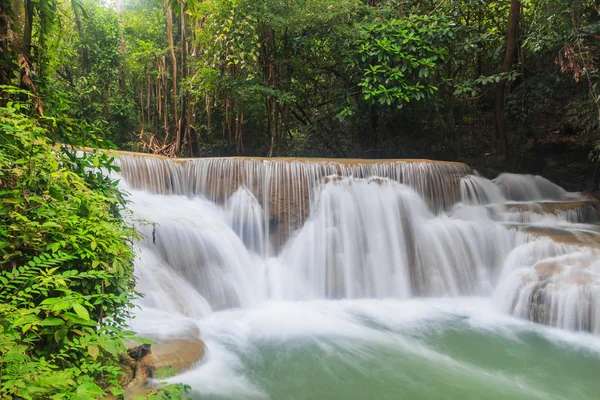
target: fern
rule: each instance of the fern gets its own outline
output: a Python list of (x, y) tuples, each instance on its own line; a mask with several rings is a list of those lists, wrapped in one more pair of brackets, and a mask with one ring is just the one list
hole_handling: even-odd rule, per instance
[(43, 269), (50, 269), (56, 266), (75, 259), (77, 257), (61, 252), (54, 253), (45, 253), (35, 257), (23, 266), (18, 267), (9, 272), (8, 271), (0, 272), (0, 302), (10, 303), (19, 290), (23, 290), (23, 286), (34, 282), (36, 278), (41, 274)]

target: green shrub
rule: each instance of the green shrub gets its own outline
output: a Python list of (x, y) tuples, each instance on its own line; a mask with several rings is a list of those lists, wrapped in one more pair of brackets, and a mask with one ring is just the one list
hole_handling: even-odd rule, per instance
[[(104, 397), (109, 392), (117, 396), (123, 393), (118, 380), (121, 372), (118, 362), (118, 353), (125, 350), (123, 342), (134, 334), (126, 329), (134, 295), (133, 256), (131, 245), (137, 233), (123, 221), (125, 201), (115, 182), (100, 171), (117, 170), (106, 153), (76, 154), (73, 149), (52, 144), (48, 138), (49, 133), (39, 120), (28, 116), (26, 103), (8, 103), (0, 109), (0, 398), (51, 399), (92, 399)], [(181, 394), (181, 386), (168, 390), (168, 397), (174, 391)]]

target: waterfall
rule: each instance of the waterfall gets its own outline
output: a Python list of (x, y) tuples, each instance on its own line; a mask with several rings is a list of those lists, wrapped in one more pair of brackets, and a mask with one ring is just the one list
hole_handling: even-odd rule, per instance
[(506, 253), (525, 237), (517, 231), (483, 221), (466, 221), (432, 213), (423, 200), (412, 188), (394, 181), (379, 178), (372, 180), (346, 178), (324, 184), (316, 197), (309, 219), (293, 238), (282, 254), (283, 263), (296, 272), (319, 297), (338, 298), (373, 298), (396, 297), (405, 298), (415, 295), (437, 296), (486, 293), (491, 286), (492, 275), (500, 268)]
[(574, 251), (546, 258), (534, 264), (533, 268), (516, 268), (500, 283), (498, 290), (499, 302), (504, 302), (505, 309), (520, 317), (533, 321), (566, 329), (586, 330), (600, 335), (600, 284), (600, 258), (598, 252), (585, 248)]
[(516, 201), (553, 200), (577, 199), (579, 194), (569, 193), (559, 186), (540, 176), (524, 175), (504, 173), (492, 180), (500, 189), (505, 198)]
[(593, 400), (600, 389), (594, 374), (600, 367), (600, 203), (579, 193), (570, 193), (539, 176), (504, 174), (489, 181), (464, 164), (416, 160), (351, 160), (234, 158), (174, 159), (123, 152), (118, 159), (120, 185), (128, 194), (131, 221), (143, 236), (135, 245), (137, 290), (145, 294), (138, 302), (132, 329), (158, 341), (202, 337), (208, 352), (199, 364), (167, 381), (191, 385), (194, 399), (336, 399), (361, 400), (377, 393), (379, 398), (427, 400), (434, 398), (567, 399), (575, 386), (579, 398)]
[(598, 252), (600, 233), (595, 223), (600, 219), (598, 203), (579, 194), (568, 192), (540, 176), (504, 174), (490, 181), (463, 164), (415, 160), (361, 160), (222, 158), (179, 160), (125, 153), (119, 157), (121, 184), (129, 193), (134, 220), (143, 235), (136, 267), (139, 290), (147, 293), (140, 305), (198, 318), (223, 309), (253, 307), (270, 300), (301, 301), (324, 299), (366, 299), (481, 296), (491, 298), (498, 310), (517, 317), (566, 329), (600, 331), (600, 307), (596, 307), (600, 286)]
[[(440, 163), (423, 160), (413, 162), (393, 160), (383, 161), (286, 159), (234, 158), (216, 158), (181, 160), (127, 154), (123, 154), (119, 160), (122, 170), (122, 177), (131, 189), (141, 189), (155, 194), (200, 196), (228, 208), (239, 207), (241, 194), (233, 196), (240, 188), (255, 198), (262, 207), (263, 222), (251, 229), (260, 229), (264, 238), (271, 236), (273, 247), (268, 246), (262, 249), (268, 255), (271, 251), (279, 249), (293, 232), (302, 226), (308, 215), (309, 208), (320, 185), (333, 177), (369, 178), (375, 176), (394, 180), (414, 188), (434, 211), (440, 212), (460, 200), (460, 189), (456, 182), (471, 172), (471, 168), (459, 163)], [(237, 202), (237, 206), (229, 204)]]

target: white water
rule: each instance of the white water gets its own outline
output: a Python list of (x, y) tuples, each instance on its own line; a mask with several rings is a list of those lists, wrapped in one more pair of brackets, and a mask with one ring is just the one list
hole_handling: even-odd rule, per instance
[[(555, 351), (563, 346), (600, 351), (600, 342), (595, 336), (566, 330), (600, 333), (600, 265), (596, 247), (598, 207), (540, 177), (503, 174), (493, 182), (470, 174), (466, 166), (428, 163), (337, 164), (331, 161), (305, 162), (214, 159), (177, 163), (150, 157), (123, 157), (123, 187), (130, 192), (134, 217), (158, 224), (139, 226), (146, 238), (140, 243), (136, 270), (139, 291), (146, 293), (134, 328), (151, 337), (164, 338), (197, 335), (196, 326), (210, 351), (200, 366), (172, 379), (190, 384), (197, 393), (218, 398), (363, 398), (351, 381), (330, 392), (332, 382), (351, 377), (379, 392), (379, 398), (396, 398), (393, 393), (409, 395), (408, 383), (391, 390), (402, 376), (414, 383), (411, 372), (387, 359), (389, 353), (411, 362), (440, 381), (430, 388), (422, 382), (412, 388), (426, 398), (436, 398), (446, 391), (457, 398), (477, 398), (479, 392), (494, 398), (559, 398), (560, 387), (552, 388), (555, 379), (542, 363), (514, 356), (513, 363), (529, 362), (543, 371), (527, 380), (500, 361), (465, 359), (466, 346), (439, 348), (456, 328), (462, 335), (499, 335), (494, 345), (522, 348), (523, 335), (537, 335)], [(279, 370), (297, 362), (301, 369), (295, 371), (320, 389), (301, 395), (296, 381), (279, 376)], [(381, 377), (372, 375), (367, 365), (382, 359)], [(545, 275), (540, 265), (559, 265), (557, 274)], [(580, 399), (594, 391), (582, 382)], [(534, 325), (527, 320), (553, 325), (566, 331)], [(542, 342), (534, 340), (523, 351), (530, 351)], [(321, 355), (310, 363), (310, 353)], [(572, 209), (563, 204), (577, 200)], [(309, 369), (322, 372), (310, 377)]]

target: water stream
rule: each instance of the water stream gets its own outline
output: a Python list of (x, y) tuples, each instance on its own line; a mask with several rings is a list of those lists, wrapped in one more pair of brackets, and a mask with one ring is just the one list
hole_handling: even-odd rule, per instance
[(509, 174), (488, 181), (464, 164), (409, 160), (404, 161), (316, 160), (219, 158), (175, 161), (152, 156), (122, 155), (121, 186), (130, 193), (132, 218), (145, 237), (137, 244), (137, 289), (146, 294), (131, 325), (142, 334), (161, 340), (200, 335), (207, 345), (207, 355), (193, 368), (169, 380), (191, 385), (195, 398), (208, 399), (508, 399), (597, 399), (600, 392), (600, 237), (598, 204), (578, 193), (569, 193), (541, 177)]

